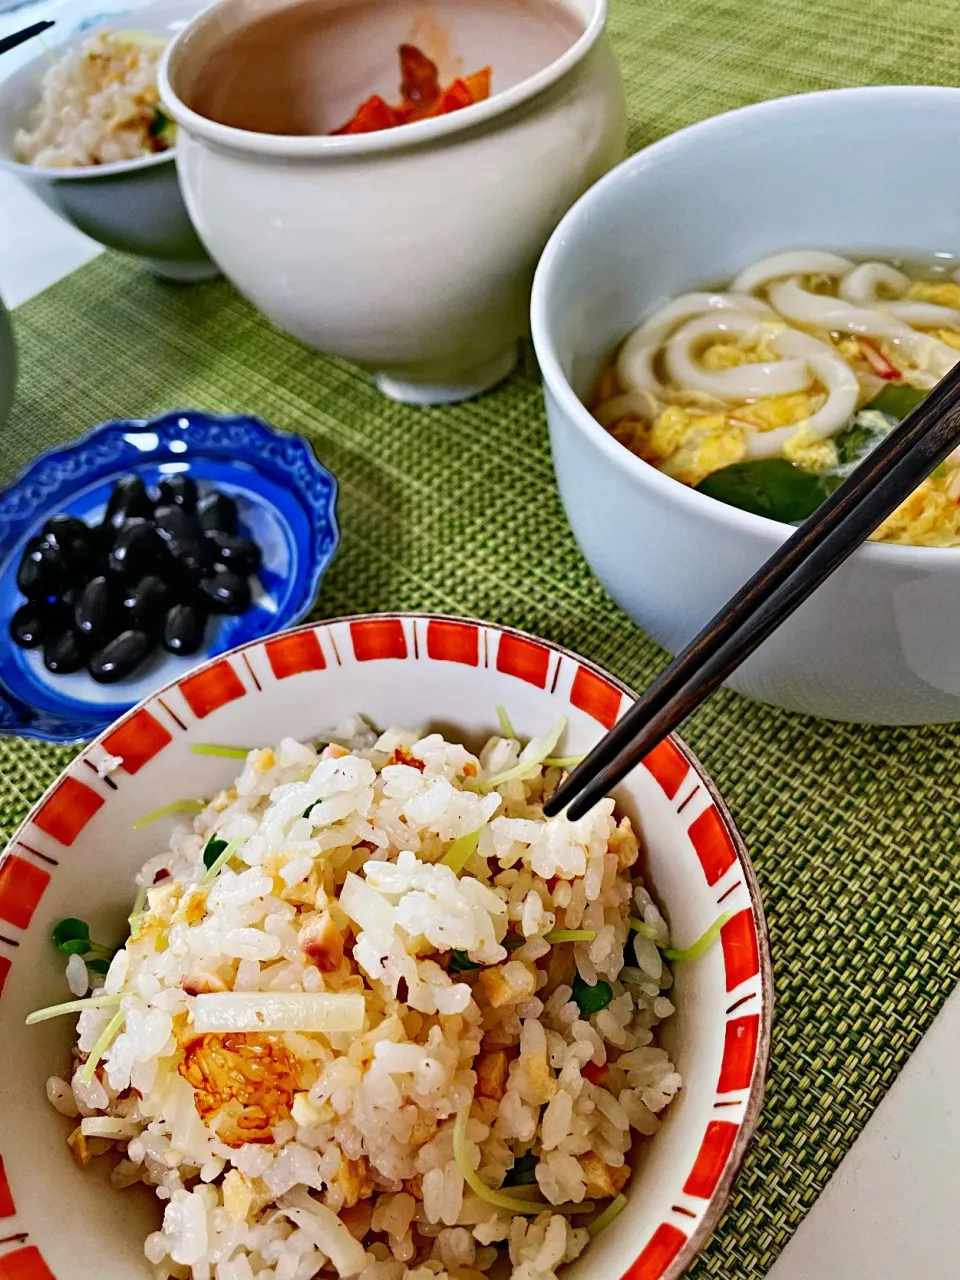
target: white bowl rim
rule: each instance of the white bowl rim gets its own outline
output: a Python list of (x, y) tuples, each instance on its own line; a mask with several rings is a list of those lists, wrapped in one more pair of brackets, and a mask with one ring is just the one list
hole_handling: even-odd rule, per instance
[[(640, 482), (702, 517), (706, 515), (747, 534), (759, 534), (772, 544), (783, 542), (797, 527), (725, 504), (676, 481), (634, 455), (603, 428), (574, 393), (559, 363), (551, 335), (551, 285), (558, 261), (581, 222), (588, 220), (599, 205), (615, 196), (618, 183), (626, 176), (667, 154), (725, 133), (740, 123), (764, 116), (787, 117), (794, 112), (828, 110), (857, 98), (867, 105), (892, 99), (930, 101), (938, 96), (960, 105), (960, 87), (930, 85), (890, 85), (823, 90), (780, 97), (718, 114), (673, 132), (630, 157), (601, 178), (573, 205), (555, 229), (543, 252), (535, 275), (531, 303), (532, 338), (543, 380), (572, 423), (614, 463)], [(930, 571), (936, 563), (956, 567), (960, 555), (960, 548), (925, 547), (891, 543), (865, 542), (854, 553), (857, 559)]]
[(178, 54), (181, 46), (199, 26), (236, 0), (218, 0), (204, 9), (179, 32), (167, 47), (159, 65), (158, 82), (161, 99), (180, 126), (210, 142), (232, 150), (285, 158), (348, 157), (401, 150), (464, 131), (506, 113), (543, 92), (582, 61), (598, 40), (606, 25), (609, 0), (591, 0), (595, 7), (591, 18), (577, 39), (555, 60), (510, 88), (493, 94), (486, 100), (445, 115), (371, 133), (341, 136), (268, 134), (224, 125), (196, 112), (185, 104), (170, 83), (170, 63)]
[[(757, 938), (760, 985), (760, 1021), (753, 1073), (737, 1134), (722, 1175), (713, 1190), (700, 1222), (691, 1232), (683, 1246), (661, 1274), (658, 1280), (680, 1280), (702, 1251), (720, 1219), (747, 1152), (754, 1139), (761, 1114), (772, 1049), (775, 990), (769, 930), (757, 876), (738, 825), (708, 771), (685, 742), (674, 733), (667, 738), (679, 750), (703, 784), (736, 851), (738, 863), (743, 872)], [(603, 679), (629, 698), (636, 699), (636, 693), (626, 683), (600, 665), (561, 644), (502, 623), (465, 616), (422, 611), (387, 610), (312, 620), (244, 643), (215, 656), (168, 681), (125, 712), (70, 760), (31, 806), (0, 852), (1, 868), (38, 811), (76, 767), (95, 747), (103, 747), (104, 739), (154, 701), (189, 678), (249, 649), (260, 647), (279, 638), (360, 621), (417, 620), (467, 624), (530, 641), (571, 660)]]
[(36, 166), (15, 161), (0, 152), (0, 169), (18, 176), (30, 174), (30, 180), (61, 181), (72, 181), (111, 177), (135, 171), (139, 172), (175, 160), (177, 149), (175, 145), (166, 151), (129, 160), (97, 165), (80, 166), (62, 169)]

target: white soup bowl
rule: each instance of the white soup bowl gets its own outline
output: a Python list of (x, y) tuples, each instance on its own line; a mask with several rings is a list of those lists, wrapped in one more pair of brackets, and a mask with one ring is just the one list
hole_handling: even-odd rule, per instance
[[(625, 162), (584, 196), (560, 224), (541, 260), (532, 297), (533, 337), (543, 375), (555, 470), (567, 517), (591, 568), (625, 611), (672, 654), (684, 646), (793, 531), (791, 527), (702, 496), (638, 459), (606, 432), (584, 407), (600, 367), (635, 325), (672, 295), (728, 279), (741, 268), (775, 251), (808, 248), (884, 257), (960, 256), (960, 89), (887, 87), (831, 91), (775, 100), (707, 120), (666, 138)], [(896, 725), (960, 720), (960, 551), (869, 543), (855, 553), (728, 681), (734, 689), (785, 708), (843, 720)]]

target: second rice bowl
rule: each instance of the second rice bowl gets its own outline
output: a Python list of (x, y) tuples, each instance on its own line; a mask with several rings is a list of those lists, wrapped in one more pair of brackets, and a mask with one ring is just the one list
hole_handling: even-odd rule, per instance
[[(85, 750), (32, 811), (0, 863), (0, 980), (6, 1041), (0, 1104), (5, 1224), (56, 1277), (304, 1280), (316, 1274), (377, 1280), (474, 1280), (492, 1272), (528, 1280), (624, 1273), (640, 1258), (644, 1277), (679, 1277), (714, 1226), (757, 1119), (768, 1050), (772, 993), (765, 925), (752, 871), (732, 820), (697, 762), (675, 741), (663, 744), (615, 795), (578, 824), (541, 818), (540, 800), (629, 702), (624, 687), (570, 653), (504, 628), (452, 619), (380, 615), (300, 628), (231, 652), (154, 695)], [(80, 1054), (71, 1067), (75, 1015), (23, 1026), (30, 1011), (71, 998), (51, 933), (56, 923), (73, 996), (96, 1000), (80, 1014)], [(713, 925), (716, 945), (683, 955)]]
[[(151, 86), (148, 70), (156, 58), (153, 43), (164, 44), (197, 12), (197, 0), (158, 0), (130, 15), (117, 14), (54, 37), (51, 45), (6, 74), (0, 86), (0, 168), (18, 179), (60, 217), (102, 245), (143, 259), (152, 273), (172, 281), (189, 282), (215, 278), (220, 272), (200, 243), (181, 196), (175, 165), (175, 147), (139, 155), (133, 122), (145, 112)], [(106, 71), (107, 87), (97, 94), (88, 82), (91, 71), (63, 66), (65, 57), (90, 46), (94, 65), (105, 56), (95, 42), (106, 32), (135, 43), (143, 41), (146, 69), (126, 71), (130, 81), (109, 88), (124, 70), (119, 65)], [(86, 96), (91, 103), (100, 102), (100, 119), (74, 119), (70, 128), (63, 122), (76, 115)], [(40, 109), (47, 75), (55, 77), (58, 89)], [(129, 129), (117, 124), (130, 118)], [(164, 115), (156, 116), (166, 127)]]

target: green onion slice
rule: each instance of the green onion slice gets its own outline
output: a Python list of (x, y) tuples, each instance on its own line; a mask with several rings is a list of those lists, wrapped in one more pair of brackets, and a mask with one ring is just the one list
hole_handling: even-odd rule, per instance
[(455, 839), (440, 862), (453, 871), (457, 876), (461, 874), (477, 848), (481, 831), (479, 830)]
[(717, 940), (723, 927), (733, 916), (734, 912), (727, 912), (719, 916), (699, 938), (687, 948), (681, 949), (664, 949), (663, 954), (666, 959), (673, 963), (689, 962), (697, 959), (710, 949)]
[(199, 800), (189, 799), (180, 799), (158, 809), (133, 822), (133, 830), (140, 830), (155, 821), (163, 817), (181, 812), (198, 813), (204, 808), (204, 804)]
[(454, 1155), (458, 1168), (466, 1183), (479, 1198), (499, 1208), (516, 1215), (533, 1216), (545, 1211), (557, 1214), (578, 1214), (592, 1212), (595, 1207), (592, 1202), (586, 1201), (581, 1204), (552, 1205), (544, 1201), (538, 1201), (517, 1195), (509, 1195), (487, 1186), (472, 1167), (468, 1158), (466, 1147), (466, 1128), (471, 1108), (472, 1101), (457, 1113), (454, 1129)]
[(622, 1211), (626, 1207), (627, 1197), (620, 1193), (605, 1208), (592, 1223), (588, 1224), (587, 1229), (589, 1236), (594, 1237), (604, 1230)]
[(125, 1021), (125, 1013), (119, 1009), (110, 1021), (93, 1047), (88, 1058), (79, 1071), (79, 1077), (82, 1082), (89, 1083), (92, 1079), (100, 1059), (119, 1034)]
[(106, 995), (100, 995), (78, 999), (37, 1010), (29, 1014), (25, 1020), (26, 1025), (34, 1025), (50, 1019), (74, 1013), (78, 1013), (90, 1008), (106, 1007), (119, 1004), (122, 998), (121, 993)]
[(587, 929), (559, 929), (550, 931), (544, 935), (544, 940), (551, 944), (586, 942), (590, 942), (596, 939), (596, 931)]
[(496, 711), (501, 732), (503, 737), (509, 739), (519, 740), (505, 707), (497, 705)]

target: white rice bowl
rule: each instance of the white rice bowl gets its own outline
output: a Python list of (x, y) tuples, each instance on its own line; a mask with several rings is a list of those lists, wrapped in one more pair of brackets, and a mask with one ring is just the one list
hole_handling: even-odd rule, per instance
[[(160, 696), (188, 732), (131, 777), (96, 743), (72, 769), (111, 801), (87, 825), (61, 863), (76, 868), (65, 895), (59, 868), (8, 978), (1, 1011), (14, 1029), (0, 1103), (3, 1133), (34, 1133), (65, 1210), (41, 1225), (22, 1143), (6, 1137), (0, 1150), (16, 1208), (54, 1274), (79, 1280), (101, 1275), (206, 1280), (306, 1280), (315, 1275), (373, 1280), (476, 1280), (487, 1274), (529, 1280), (624, 1271), (677, 1203), (711, 1117), (724, 1038), (723, 948), (678, 969), (677, 995), (661, 951), (671, 944), (659, 901), (684, 947), (720, 914), (715, 898), (680, 889), (692, 866), (663, 817), (675, 806), (651, 804), (650, 774), (617, 810), (609, 799), (579, 823), (543, 819), (540, 807), (564, 771), (536, 758), (579, 753), (601, 730), (566, 701), (577, 662), (561, 654), (555, 694), (492, 670), (462, 671), (449, 662), (408, 661), (400, 694), (395, 660), (350, 663), (333, 625), (329, 637), (344, 665), (270, 683), (262, 644), (245, 651), (260, 693), (191, 722), (175, 689)], [(769, 995), (764, 966), (743, 990), (766, 1024), (749, 1085), (722, 1103), (742, 1130), (715, 1192), (678, 1219), (681, 1248), (663, 1276), (688, 1262), (720, 1206), (755, 1118), (765, 1052)], [(119, 943), (137, 884), (143, 888), (131, 938), (103, 976), (52, 952), (49, 927), (64, 914), (88, 919), (95, 939)], [(373, 732), (361, 721), (337, 725), (337, 745), (305, 745), (320, 729), (316, 706), (338, 715), (360, 705), (375, 724), (418, 723), (422, 728)], [(522, 742), (570, 716), (561, 745), (522, 746), (496, 730), (496, 703), (506, 705)], [(24, 1030), (21, 1017), (37, 1006), (91, 995), (106, 1003)], [(131, 822), (187, 793), (210, 800), (199, 813), (162, 818), (134, 836)], [(273, 741), (238, 761), (189, 754), (189, 743)], [(76, 851), (86, 844), (113, 872), (101, 880), (80, 873)], [(629, 1208), (591, 1241), (587, 1228), (624, 1193)], [(464, 732), (434, 730), (456, 687)], [(751, 907), (741, 861), (724, 908)], [(42, 817), (21, 838), (41, 855), (52, 845)], [(97, 1247), (70, 1252), (70, 1220)], [(15, 1098), (30, 1078), (29, 1128)], [(27, 979), (28, 946), (45, 976)]]

